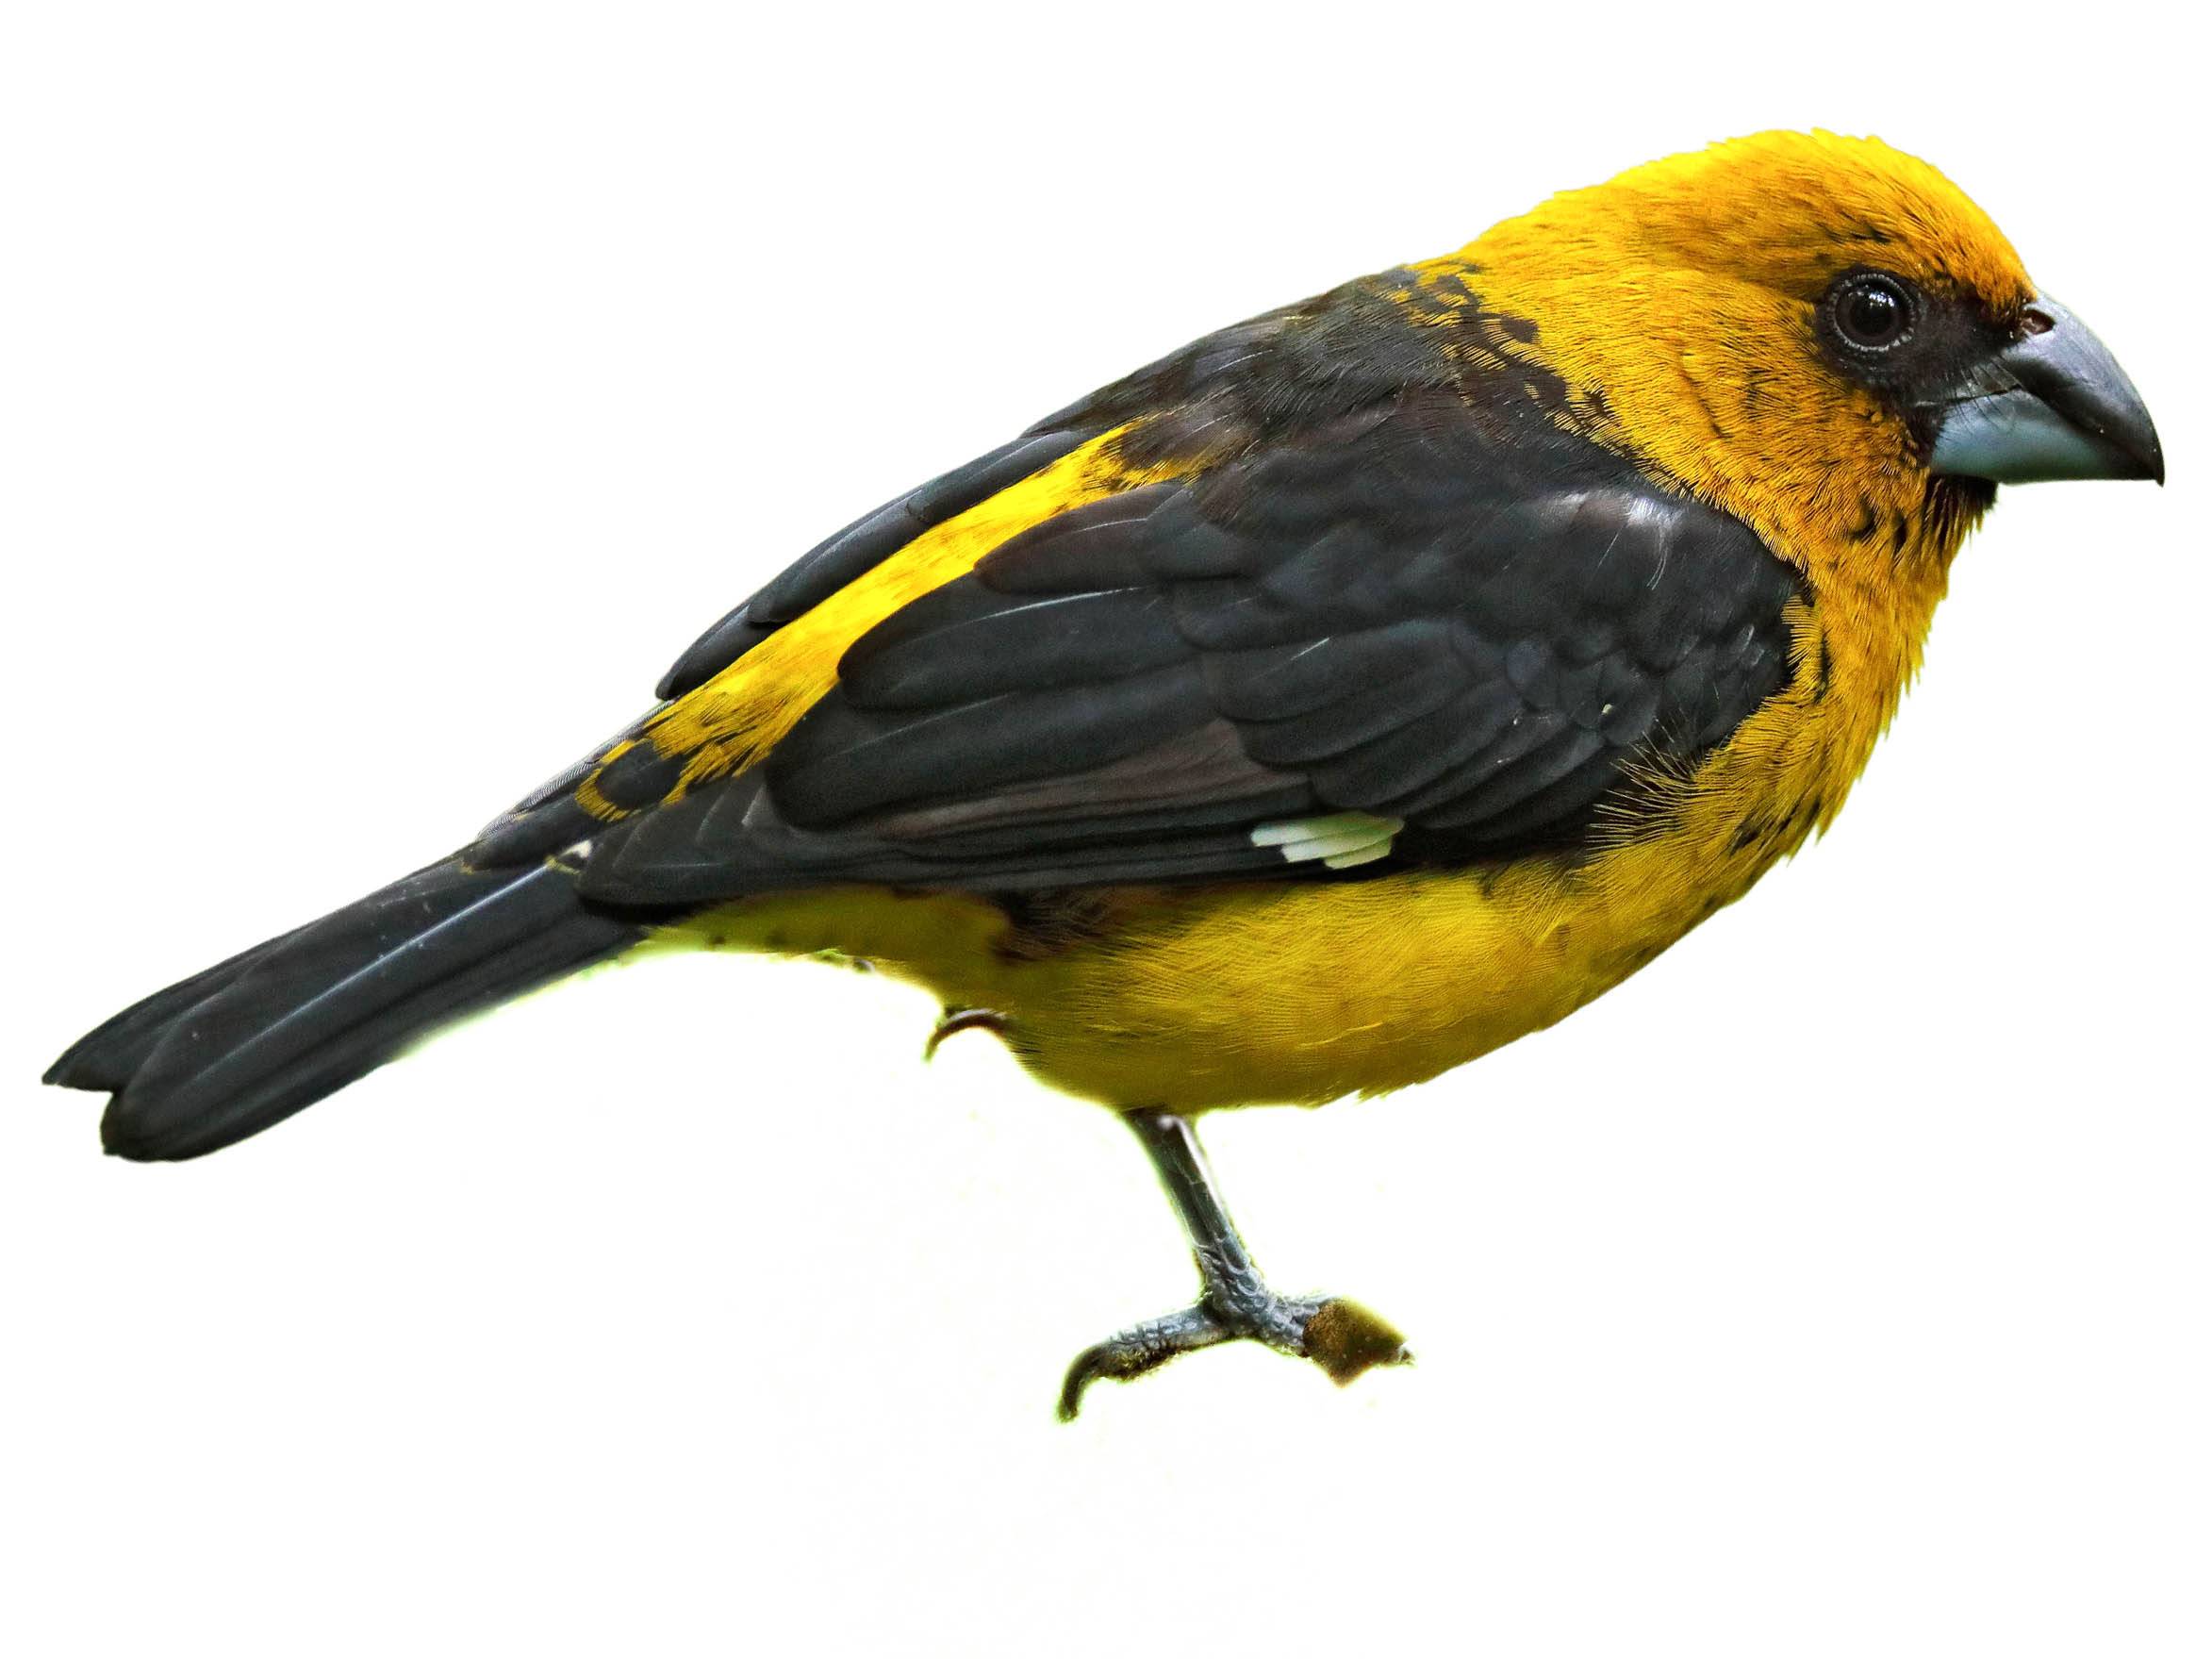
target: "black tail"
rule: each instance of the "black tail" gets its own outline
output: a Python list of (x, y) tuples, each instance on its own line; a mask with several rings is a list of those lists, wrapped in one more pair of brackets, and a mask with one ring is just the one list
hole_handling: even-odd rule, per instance
[(615, 954), (642, 937), (636, 921), (586, 906), (570, 871), (551, 864), (476, 871), (452, 860), (432, 866), (288, 935), (280, 936), (150, 997), (112, 1018), (71, 1047), (45, 1075), (49, 1084), (113, 1092), (101, 1127), (107, 1151), (134, 1160), (183, 1159), (212, 1152), (263, 1130), (383, 1064), (416, 1036)]

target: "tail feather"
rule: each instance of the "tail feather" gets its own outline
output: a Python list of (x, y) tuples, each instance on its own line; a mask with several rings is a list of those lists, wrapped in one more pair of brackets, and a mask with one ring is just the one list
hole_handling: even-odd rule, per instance
[(223, 989), (291, 937), (288, 935), (265, 941), (172, 986), (118, 1013), (73, 1044), (48, 1070), (42, 1080), (45, 1084), (81, 1089), (114, 1091), (125, 1085), (181, 1014)]
[(571, 872), (554, 865), (478, 871), (451, 861), (432, 866), (292, 933), (280, 937), (162, 991), (116, 1016), (73, 1046), (47, 1074), (50, 1083), (113, 1091), (101, 1129), (107, 1151), (135, 1160), (179, 1159), (202, 1155), (257, 1133), (368, 1072), (431, 1029), (618, 953), (642, 937), (638, 921), (585, 904)]

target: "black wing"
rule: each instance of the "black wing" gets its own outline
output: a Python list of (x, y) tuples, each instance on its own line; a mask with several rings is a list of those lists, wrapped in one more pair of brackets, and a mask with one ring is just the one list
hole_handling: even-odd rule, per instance
[[(1064, 513), (1012, 539), (961, 578), (912, 604), (854, 643), (833, 688), (761, 767), (599, 832), (585, 879), (588, 894), (623, 903), (700, 903), (775, 888), (855, 879), (994, 890), (1198, 877), (1333, 873), (1319, 857), (1295, 864), (1252, 833), (1263, 824), (1352, 812), (1400, 824), (1389, 854), (1361, 871), (1589, 846), (1638, 765), (1692, 765), (1786, 681), (1792, 572), (1738, 521), (1657, 488), (1621, 459), (1518, 406), (1502, 416), (1456, 386), (1395, 373), (1386, 388), (1307, 404), (1266, 421), (1215, 390), (1246, 427), (1234, 460)], [(1193, 429), (1219, 421), (1190, 400), (1175, 415)]]

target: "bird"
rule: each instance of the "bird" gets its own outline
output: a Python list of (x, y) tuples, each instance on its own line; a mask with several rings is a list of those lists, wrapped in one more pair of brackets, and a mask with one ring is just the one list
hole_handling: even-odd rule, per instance
[(1455, 253), (1382, 271), (1201, 337), (848, 524), (726, 613), (674, 661), (648, 711), (442, 859), (135, 1004), (74, 1043), (45, 1080), (105, 1094), (104, 1148), (127, 1160), (189, 1160), (260, 1133), (394, 1056), (429, 1030), (603, 960), (669, 947), (842, 957), (927, 987), (944, 1010), (930, 1039), (987, 1030), (1042, 1084), (1120, 1115), (1151, 1162), (1193, 1251), (1197, 1299), (1093, 1343), (1068, 1368), (1057, 1404), (1071, 1418), (1089, 1389), (1223, 1342), (1254, 1341), (1348, 1381), (1408, 1356), (1403, 1334), (1350, 1298), (1278, 1293), (1237, 1229), (1193, 1125), (1214, 1109), (1325, 1103), (1414, 1086), (1560, 1020), (1630, 976), (1831, 823), (1913, 677), (1955, 556), (2005, 485), (2056, 479), (2165, 479), (2157, 431), (2126, 373), (2087, 325), (2038, 288), (1994, 223), (1936, 168), (1876, 139), (1768, 131), (1643, 164), (1503, 221)]

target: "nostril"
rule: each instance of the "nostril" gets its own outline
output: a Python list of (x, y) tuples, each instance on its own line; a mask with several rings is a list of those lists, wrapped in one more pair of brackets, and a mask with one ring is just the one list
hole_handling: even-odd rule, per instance
[(2022, 330), (2024, 336), (2034, 336), (2049, 332), (2055, 324), (2055, 321), (2049, 312), (2038, 307), (2031, 305), (2023, 308), (2022, 315)]

